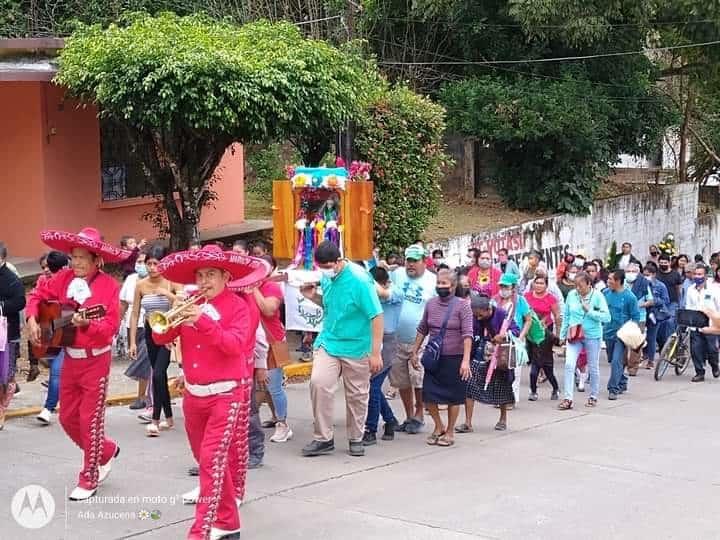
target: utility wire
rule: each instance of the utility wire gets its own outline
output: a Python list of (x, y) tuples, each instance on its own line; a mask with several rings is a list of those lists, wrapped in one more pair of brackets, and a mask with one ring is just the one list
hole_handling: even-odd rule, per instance
[(596, 54), (590, 55), (544, 58), (513, 60), (460, 61), (418, 62), (381, 61), (380, 63), (386, 65), (484, 65), (517, 64), (545, 63), (583, 60), (599, 58), (614, 57), (634, 55), (644, 55), (649, 53), (709, 46), (720, 44), (720, 40), (673, 46), (649, 48), (637, 51), (627, 51)]

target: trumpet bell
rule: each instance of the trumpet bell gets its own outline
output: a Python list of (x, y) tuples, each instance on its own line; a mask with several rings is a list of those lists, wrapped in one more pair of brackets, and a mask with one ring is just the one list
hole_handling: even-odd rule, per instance
[(159, 334), (163, 334), (185, 322), (189, 318), (185, 312), (188, 308), (198, 303), (202, 300), (207, 300), (206, 296), (202, 295), (193, 296), (169, 310), (165, 312), (159, 311), (154, 311), (148, 314), (146, 319), (152, 331)]

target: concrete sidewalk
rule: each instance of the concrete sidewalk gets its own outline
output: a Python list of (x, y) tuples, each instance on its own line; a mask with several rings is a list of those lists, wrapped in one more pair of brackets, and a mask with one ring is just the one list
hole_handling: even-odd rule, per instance
[[(453, 539), (476, 538), (524, 539), (719, 539), (714, 503), (720, 499), (720, 468), (716, 465), (720, 446), (716, 414), (720, 382), (711, 379), (703, 384), (690, 384), (690, 372), (681, 378), (669, 373), (662, 382), (653, 382), (651, 372), (643, 370), (630, 381), (630, 392), (614, 403), (607, 400), (605, 391), (596, 410), (582, 406), (588, 394), (576, 394), (577, 408), (568, 412), (557, 411), (547, 384), (541, 386), (539, 402), (527, 403), (527, 380), (523, 381), (523, 403), (509, 415), (509, 432), (494, 432), (497, 410), (482, 405), (475, 408), (475, 433), (457, 436), (454, 448), (427, 447), (424, 435), (397, 434), (395, 441), (369, 448), (364, 458), (350, 458), (346, 452), (343, 400), (338, 392), (336, 403), (336, 454), (310, 459), (300, 458), (300, 448), (310, 440), (312, 421), (307, 384), (289, 386), (290, 422), (296, 437), (287, 444), (268, 443), (264, 468), (249, 472), (247, 501), (242, 509), (243, 538), (259, 540), (326, 539)], [(6, 467), (0, 487), (0, 536), (1, 540), (184, 539), (191, 522), (194, 508), (180, 504), (179, 494), (195, 486), (196, 480), (185, 475), (187, 467), (193, 464), (182, 427), (181, 408), (175, 406), (179, 427), (154, 439), (146, 438), (134, 415), (124, 407), (108, 409), (107, 430), (122, 445), (122, 454), (97, 499), (87, 503), (71, 503), (65, 499), (78, 471), (81, 455), (57, 426), (39, 427), (32, 418), (11, 419), (0, 434), (0, 451)], [(57, 506), (51, 524), (37, 531), (19, 528), (10, 512), (10, 501), (18, 488), (35, 483), (48, 488)], [(607, 382), (608, 365), (602, 361), (602, 382)], [(391, 405), (399, 413), (400, 403), (396, 399)]]

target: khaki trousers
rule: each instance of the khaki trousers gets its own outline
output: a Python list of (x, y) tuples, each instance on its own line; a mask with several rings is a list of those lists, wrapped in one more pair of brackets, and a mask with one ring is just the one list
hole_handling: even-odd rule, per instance
[(362, 440), (367, 413), (370, 383), (369, 359), (365, 358), (361, 360), (337, 357), (330, 355), (321, 347), (315, 351), (310, 383), (311, 399), (314, 418), (314, 439), (320, 441), (328, 441), (334, 438), (333, 420), (334, 402), (334, 395), (338, 385), (338, 379), (342, 377), (345, 391), (347, 435), (350, 441), (357, 442)]

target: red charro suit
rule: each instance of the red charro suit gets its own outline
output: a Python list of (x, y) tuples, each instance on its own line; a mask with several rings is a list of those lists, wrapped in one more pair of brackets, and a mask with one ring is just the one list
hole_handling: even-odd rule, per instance
[[(186, 388), (183, 403), (186, 430), (193, 455), (199, 464), (200, 476), (200, 495), (196, 508), (195, 520), (187, 537), (192, 540), (206, 540), (212, 527), (227, 530), (237, 530), (240, 526), (239, 516), (235, 500), (236, 493), (243, 493), (248, 454), (248, 426), (253, 370), (252, 350), (258, 317), (253, 315), (244, 301), (226, 289), (209, 302), (203, 314), (194, 325), (184, 324), (163, 334), (153, 333), (153, 339), (159, 344), (169, 343), (179, 336), (182, 352)], [(234, 388), (218, 392), (213, 383), (236, 384)], [(206, 395), (192, 395), (200, 391), (211, 392)]]
[[(59, 397), (60, 405), (59, 420), (67, 434), (84, 452), (83, 468), (79, 476), (78, 486), (92, 491), (98, 484), (99, 466), (107, 464), (116, 452), (117, 442), (105, 437), (104, 423), (105, 415), (105, 403), (111, 359), (111, 344), (120, 324), (119, 309), (119, 286), (115, 279), (101, 271), (86, 278), (91, 294), (79, 307), (87, 307), (99, 304), (105, 308), (106, 313), (102, 318), (90, 321), (88, 326), (78, 328), (72, 347), (65, 347), (65, 357), (61, 372)], [(70, 308), (77, 308), (77, 303), (68, 297), (68, 288), (75, 277), (72, 269), (63, 269), (47, 280), (42, 281), (28, 296), (26, 314), (28, 318), (37, 316), (39, 303), (43, 300), (56, 301)]]

